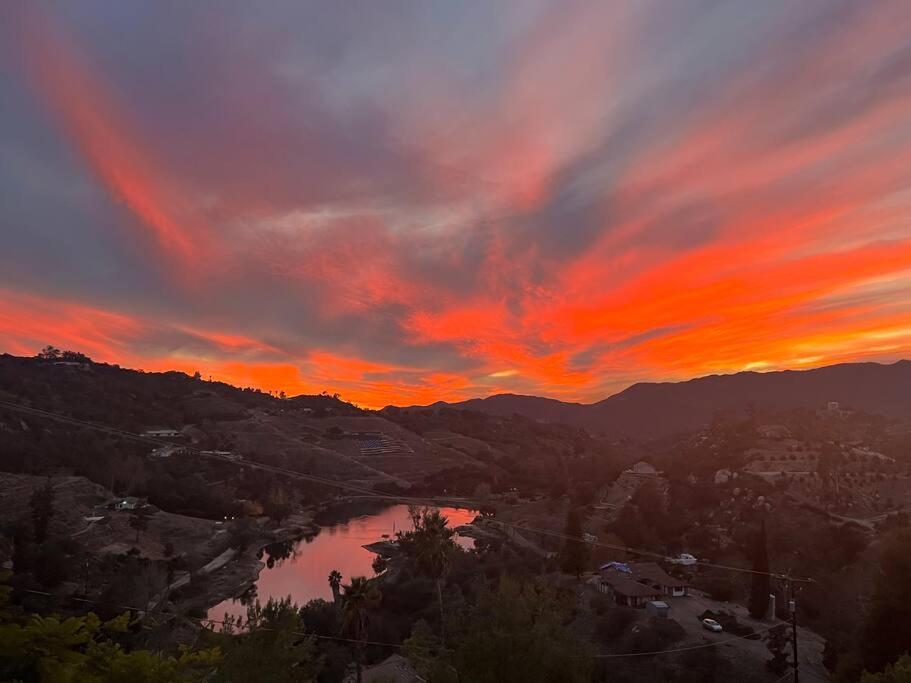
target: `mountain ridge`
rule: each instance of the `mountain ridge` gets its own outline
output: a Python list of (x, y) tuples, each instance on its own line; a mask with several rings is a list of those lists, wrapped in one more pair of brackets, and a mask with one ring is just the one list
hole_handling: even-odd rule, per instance
[(495, 415), (521, 414), (532, 419), (548, 422), (563, 422), (591, 430), (637, 437), (662, 436), (679, 431), (691, 430), (709, 422), (718, 411), (744, 412), (751, 405), (770, 409), (819, 408), (832, 400), (852, 409), (895, 417), (911, 417), (911, 360), (903, 359), (888, 364), (873, 362), (843, 363), (803, 370), (749, 371), (727, 374), (714, 374), (676, 382), (640, 382), (594, 403), (563, 402), (557, 399), (508, 393), (450, 403), (439, 401), (427, 406), (388, 407), (383, 409), (438, 409), (475, 410)]

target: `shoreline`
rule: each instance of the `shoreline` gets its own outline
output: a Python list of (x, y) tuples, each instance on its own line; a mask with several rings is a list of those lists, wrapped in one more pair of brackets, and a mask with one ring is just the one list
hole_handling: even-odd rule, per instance
[[(204, 587), (200, 593), (178, 603), (183, 607), (192, 611), (209, 613), (216, 606), (229, 599), (238, 599), (257, 583), (267, 562), (261, 558), (268, 546), (276, 543), (293, 542), (319, 534), (322, 529), (340, 524), (394, 506), (388, 503), (375, 501), (360, 501), (353, 505), (348, 501), (313, 507), (301, 514), (292, 516), (284, 527), (264, 533), (265, 542), (261, 541), (239, 553), (229, 561), (206, 577)], [(373, 542), (360, 546), (374, 554), (390, 558), (398, 554), (398, 548), (393, 539), (378, 539)], [(473, 532), (460, 534), (469, 538), (489, 537), (491, 533), (472, 524), (464, 525)], [(217, 620), (224, 615), (213, 615)]]
[[(214, 607), (229, 599), (238, 599), (255, 585), (267, 563), (262, 557), (269, 546), (277, 543), (296, 542), (308, 537), (317, 535), (323, 529), (312, 521), (313, 515), (310, 511), (307, 515), (296, 516), (295, 524), (284, 526), (272, 531), (267, 531), (259, 541), (240, 552), (223, 565), (204, 577), (204, 588), (197, 594), (175, 602), (175, 608), (179, 610), (208, 614)], [(217, 615), (215, 619), (221, 619), (223, 615)]]

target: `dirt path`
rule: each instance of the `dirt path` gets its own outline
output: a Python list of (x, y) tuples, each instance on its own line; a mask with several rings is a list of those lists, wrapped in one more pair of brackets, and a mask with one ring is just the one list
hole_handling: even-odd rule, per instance
[[(198, 572), (199, 577), (205, 576), (218, 570), (232, 560), (237, 554), (237, 549), (229, 548), (201, 568)], [(191, 575), (188, 571), (187, 573), (175, 581), (164, 589), (151, 600), (148, 607), (149, 610), (157, 609), (161, 602), (172, 592), (185, 586), (190, 582)]]
[(288, 434), (275, 425), (270, 422), (266, 422), (262, 424), (271, 430), (285, 439), (306, 447), (308, 451), (320, 451), (345, 461), (371, 473), (376, 476), (388, 481), (393, 482), (400, 486), (409, 487), (410, 483), (403, 479), (361, 462), (356, 458), (337, 451), (303, 441), (300, 437)]

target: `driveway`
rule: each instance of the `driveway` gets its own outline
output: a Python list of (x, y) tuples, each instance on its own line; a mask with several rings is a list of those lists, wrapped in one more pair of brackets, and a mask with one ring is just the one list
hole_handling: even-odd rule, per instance
[[(682, 647), (720, 641), (719, 651), (731, 657), (754, 660), (757, 671), (765, 669), (765, 663), (769, 655), (763, 635), (761, 640), (735, 639), (734, 635), (726, 632), (716, 633), (705, 630), (697, 617), (706, 610), (724, 611), (735, 615), (739, 623), (750, 626), (758, 632), (767, 630), (776, 623), (784, 623), (779, 620), (758, 620), (751, 617), (743, 605), (713, 600), (700, 591), (691, 589), (689, 597), (665, 598), (670, 607), (670, 617), (677, 621), (686, 631), (686, 640), (674, 647)], [(799, 671), (801, 678), (808, 681), (829, 681), (829, 675), (822, 663), (824, 639), (816, 633), (798, 626)], [(769, 674), (770, 681), (776, 677)]]

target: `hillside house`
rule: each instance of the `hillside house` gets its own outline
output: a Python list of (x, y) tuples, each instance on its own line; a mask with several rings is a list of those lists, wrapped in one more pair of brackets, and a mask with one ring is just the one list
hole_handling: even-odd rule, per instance
[(143, 503), (140, 499), (133, 497), (119, 498), (113, 504), (114, 509), (118, 511), (131, 511), (136, 509)]
[(655, 562), (629, 563), (634, 579), (660, 590), (664, 596), (683, 597), (688, 595), (688, 583), (684, 580), (669, 575)]
[(688, 595), (688, 583), (681, 579), (668, 575), (657, 563), (651, 562), (629, 563), (611, 562), (601, 566), (601, 590), (611, 595), (617, 604), (638, 607), (642, 607), (651, 600), (660, 600), (665, 597), (684, 597)]
[(647, 603), (658, 600), (662, 597), (660, 591), (617, 573), (602, 577), (600, 591), (608, 594), (617, 605), (638, 608), (643, 608)]

